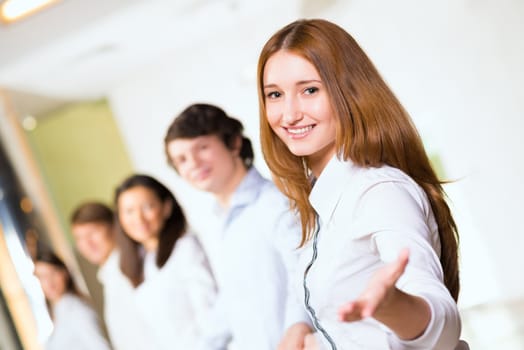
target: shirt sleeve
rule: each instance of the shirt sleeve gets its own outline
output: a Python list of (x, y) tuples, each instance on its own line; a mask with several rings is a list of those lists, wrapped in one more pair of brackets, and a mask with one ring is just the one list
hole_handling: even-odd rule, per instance
[(453, 349), (458, 342), (461, 327), (459, 314), (457, 306), (443, 282), (443, 273), (439, 258), (441, 248), (436, 224), (434, 220), (430, 205), (424, 192), (413, 184), (406, 182), (385, 182), (374, 186), (362, 196), (357, 212), (361, 222), (368, 223), (362, 232), (371, 232), (371, 247), (385, 263), (395, 260), (403, 248), (407, 247), (410, 252), (409, 262), (404, 273), (397, 283), (397, 287), (407, 293), (421, 297), (427, 302), (431, 310), (431, 320), (424, 333), (415, 340), (405, 341), (400, 339), (390, 332), (389, 339), (392, 349)]

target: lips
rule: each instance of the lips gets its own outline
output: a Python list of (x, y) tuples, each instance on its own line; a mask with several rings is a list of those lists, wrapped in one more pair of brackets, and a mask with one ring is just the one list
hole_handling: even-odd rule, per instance
[(192, 176), (194, 181), (195, 181), (199, 182), (204, 180), (210, 175), (211, 171), (212, 170), (205, 168), (207, 169), (202, 169)]

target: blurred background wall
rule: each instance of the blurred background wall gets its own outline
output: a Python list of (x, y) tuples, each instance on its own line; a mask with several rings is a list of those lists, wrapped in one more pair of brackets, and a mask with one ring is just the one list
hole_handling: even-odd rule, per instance
[(464, 318), (464, 332), (473, 349), (519, 349), (524, 347), (524, 324), (517, 311), (523, 309), (524, 281), (517, 269), (524, 264), (524, 229), (520, 219), (524, 194), (524, 142), (521, 134), (524, 129), (524, 70), (521, 65), (524, 60), (524, 2), (517, 0), (401, 0), (397, 1), (377, 0), (292, 0), (288, 1), (196, 0), (171, 1), (153, 0), (64, 0), (22, 21), (0, 26), (0, 85), (11, 108), (0, 113), (0, 126), (5, 130), (16, 126), (1, 123), (8, 113), (14, 114), (22, 132), (19, 136), (29, 145), (26, 153), (13, 146), (7, 131), (0, 134), (19, 170), (24, 168), (17, 159), (34, 156), (35, 174), (42, 177), (42, 190), (31, 190), (31, 177), (23, 181), (29, 193), (48, 192), (49, 215), (57, 216), (62, 235), (68, 237), (67, 218), (74, 203), (89, 198), (110, 201), (115, 184), (130, 171), (147, 172), (168, 184), (183, 204), (192, 224), (198, 230), (199, 211), (210, 199), (185, 185), (167, 165), (163, 151), (163, 139), (166, 128), (174, 116), (190, 103), (207, 102), (217, 104), (242, 121), (255, 146), (257, 166), (268, 176), (259, 148), (256, 84), (256, 62), (261, 47), (273, 32), (294, 19), (305, 17), (319, 17), (334, 21), (349, 31), (366, 51), (414, 119), (429, 153), (439, 161), (441, 171), (448, 179), (457, 180), (446, 187), (459, 225), (461, 238), (462, 293), (459, 302)]

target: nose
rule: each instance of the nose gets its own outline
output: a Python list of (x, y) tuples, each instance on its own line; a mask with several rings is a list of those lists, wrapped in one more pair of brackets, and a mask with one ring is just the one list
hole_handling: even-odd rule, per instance
[(302, 120), (303, 116), (301, 111), (299, 102), (297, 98), (291, 97), (287, 97), (284, 103), (284, 107), (282, 119), (285, 125), (293, 125)]
[(197, 154), (196, 153), (192, 153), (187, 156), (187, 161), (188, 169), (193, 169), (197, 168), (200, 162)]
[(140, 225), (144, 223), (145, 219), (144, 210), (141, 208), (136, 209), (133, 213), (129, 215), (129, 222), (133, 224), (134, 225)]

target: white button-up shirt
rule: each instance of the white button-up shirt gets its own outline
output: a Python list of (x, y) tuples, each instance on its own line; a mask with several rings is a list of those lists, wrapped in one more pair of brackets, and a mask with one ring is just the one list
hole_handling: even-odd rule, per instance
[(186, 234), (178, 239), (168, 260), (160, 270), (155, 264), (156, 254), (152, 253), (146, 253), (144, 261), (144, 282), (135, 289), (134, 297), (138, 312), (142, 317), (152, 337), (148, 349), (163, 350), (179, 350), (198, 349), (200, 343), (209, 331), (209, 314), (216, 300), (216, 284), (211, 272), (207, 258), (196, 236), (192, 234)]
[[(290, 274), (294, 274), (297, 266), (298, 254), (296, 249), (300, 243), (301, 231), (297, 218), (290, 210), (288, 201), (269, 180), (263, 178), (255, 169), (251, 168), (232, 196), (230, 207), (225, 211), (217, 204), (210, 216), (206, 216), (206, 227), (201, 234), (203, 243), (209, 255), (219, 288), (219, 299), (216, 316), (227, 334), (234, 339), (232, 349), (275, 350), (286, 328), (296, 322), (310, 322), (299, 300), (289, 296)], [(227, 338), (208, 345), (207, 349), (222, 349)]]
[(121, 271), (119, 265), (119, 254), (118, 250), (114, 250), (103, 265), (99, 269), (97, 277), (103, 286), (104, 302), (104, 318), (112, 345), (114, 350), (142, 350), (151, 348), (151, 339), (147, 326), (138, 312), (134, 297), (134, 289), (127, 277)]
[(52, 332), (44, 347), (47, 350), (62, 350), (67, 349), (90, 350), (109, 350), (110, 346), (104, 337), (98, 322), (98, 318), (92, 307), (79, 297), (75, 295), (67, 293), (61, 297), (53, 307), (53, 321), (54, 327)]
[[(317, 255), (306, 277), (306, 285), (310, 293), (309, 304), (313, 309), (320, 326), (316, 336), (322, 343), (321, 349), (333, 349), (326, 337), (331, 338), (338, 350), (352, 349), (391, 349), (450, 350), (456, 347), (460, 333), (460, 320), (456, 304), (443, 283), (443, 273), (439, 259), (441, 249), (437, 226), (428, 200), (423, 190), (410, 178), (398, 169), (385, 166), (378, 168), (360, 168), (349, 161), (345, 162), (334, 157), (328, 164), (316, 182), (310, 195), (310, 201), (319, 216), (320, 228), (316, 242)], [(431, 320), (424, 334), (412, 341), (402, 341), (388, 328), (371, 318), (356, 322), (340, 322), (337, 317), (337, 309), (349, 301), (356, 299), (367, 285), (373, 273), (386, 263), (394, 261), (403, 247), (409, 247), (410, 257), (406, 270), (397, 283), (398, 288), (410, 294), (425, 298), (431, 309)], [(300, 264), (303, 272), (312, 259), (314, 240), (310, 240), (301, 251)], [(303, 275), (299, 275), (296, 282), (304, 299)]]

